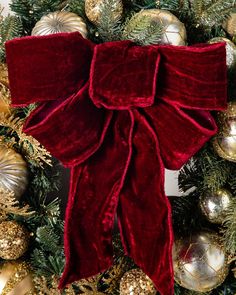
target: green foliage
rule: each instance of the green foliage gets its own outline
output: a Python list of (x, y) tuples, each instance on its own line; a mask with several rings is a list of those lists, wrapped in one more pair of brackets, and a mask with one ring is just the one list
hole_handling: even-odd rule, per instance
[(200, 195), (207, 190), (214, 191), (228, 184), (228, 182), (232, 176), (232, 172), (236, 173), (236, 167), (234, 163), (231, 163), (219, 157), (214, 151), (211, 143), (206, 144), (204, 148), (198, 153), (196, 154), (190, 162), (181, 169), (179, 176), (179, 187), (184, 193), (190, 189), (195, 189), (199, 195)]
[(224, 243), (227, 250), (232, 256), (236, 256), (236, 199), (235, 199), (230, 206), (227, 211), (227, 214), (224, 220), (223, 225), (224, 226), (222, 230), (222, 232), (224, 236)]
[(31, 33), (32, 29), (37, 21), (44, 15), (52, 11), (56, 11), (59, 9), (61, 2), (60, 0), (41, 0), (37, 1), (33, 0), (12, 0), (11, 4), (10, 2), (10, 7), (12, 11), (16, 13), (16, 14), (20, 19), (23, 25), (25, 35), (31, 35)]
[(10, 16), (10, 15), (5, 18), (3, 18), (0, 22), (0, 62), (4, 62), (5, 60), (5, 42), (14, 38), (17, 37), (21, 36), (23, 31), (23, 27), (21, 22), (19, 18), (15, 16)]
[(101, 13), (99, 19), (98, 25), (97, 26), (98, 32), (103, 42), (108, 41), (115, 41), (120, 39), (121, 31), (121, 25), (120, 27), (122, 15), (120, 15), (116, 13), (117, 7), (121, 6), (121, 0), (104, 0), (101, 5)]
[(142, 13), (137, 13), (132, 16), (125, 26), (122, 38), (123, 39), (131, 40), (140, 45), (158, 44), (160, 43), (163, 31), (163, 27), (161, 23), (160, 22), (152, 21), (151, 17), (147, 15), (143, 15)]

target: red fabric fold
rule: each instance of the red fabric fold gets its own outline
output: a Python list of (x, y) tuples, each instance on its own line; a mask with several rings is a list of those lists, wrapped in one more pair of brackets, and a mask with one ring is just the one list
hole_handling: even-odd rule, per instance
[(104, 107), (108, 109), (113, 109), (117, 110), (128, 109), (132, 107), (146, 107), (153, 104), (156, 92), (156, 81), (160, 57), (158, 49), (153, 47), (145, 47), (135, 46), (131, 41), (122, 41), (118, 42), (112, 42), (100, 44), (95, 47), (93, 59), (91, 67), (90, 84), (90, 96), (94, 103), (98, 107)]
[(60, 284), (60, 288), (73, 281), (102, 271), (112, 264), (112, 253), (111, 238), (114, 218), (119, 201), (118, 215), (122, 239), (126, 251), (154, 282), (161, 295), (173, 295), (173, 272), (171, 258), (171, 250), (173, 237), (170, 206), (164, 192), (164, 166), (173, 169), (179, 169), (217, 130), (216, 125), (209, 111), (223, 109), (226, 105), (227, 89), (225, 44), (218, 44), (190, 47), (158, 46), (137, 46), (128, 41), (114, 42), (96, 45), (82, 38), (78, 32), (40, 37), (28, 37), (9, 41), (6, 45), (7, 58), (13, 105), (23, 105), (33, 102), (42, 102), (28, 118), (24, 128), (25, 132), (34, 136), (56, 157), (65, 165), (72, 168), (70, 190), (65, 227), (65, 243), (66, 267)]
[(135, 263), (153, 280), (160, 294), (172, 294), (174, 284), (173, 275), (172, 258), (171, 254), (173, 239), (171, 220), (171, 212), (169, 203), (164, 192), (164, 167), (160, 155), (158, 139), (155, 133), (145, 118), (136, 109), (132, 112), (134, 115), (135, 125), (133, 137), (133, 150), (136, 151), (132, 158), (128, 172), (127, 179), (124, 187), (121, 192), (118, 213), (119, 222), (122, 239), (127, 254), (134, 259)]
[(103, 141), (112, 116), (112, 112), (104, 109), (99, 109), (94, 106), (88, 96), (88, 84), (86, 84), (78, 93), (62, 101), (58, 100), (51, 102), (44, 103), (33, 111), (28, 118), (24, 126), (23, 131), (28, 134), (30, 134), (46, 147), (48, 151), (49, 151), (64, 164), (64, 166), (70, 167), (79, 164), (88, 158), (99, 148)]
[(98, 273), (106, 269), (112, 265), (112, 233), (115, 213), (117, 207), (119, 194), (124, 182), (131, 156), (131, 143), (133, 128), (133, 119), (127, 110), (114, 115), (112, 123), (102, 147), (97, 153), (80, 166), (76, 166), (72, 169), (71, 182), (71, 188), (67, 210), (66, 218), (65, 237), (65, 252), (67, 259), (65, 270), (60, 283), (60, 287), (64, 287), (69, 283)]
[(90, 73), (90, 66), (93, 54), (94, 44), (88, 40), (84, 39), (78, 32), (73, 33), (64, 33), (47, 36), (30, 37), (18, 38), (6, 43), (7, 58), (12, 104), (14, 106), (24, 106), (30, 103), (48, 101), (58, 99), (66, 99), (71, 95), (75, 94), (87, 81)]

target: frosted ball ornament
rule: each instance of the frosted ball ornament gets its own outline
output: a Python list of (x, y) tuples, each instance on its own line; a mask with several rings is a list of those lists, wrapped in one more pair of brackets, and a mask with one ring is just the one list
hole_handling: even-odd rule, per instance
[[(85, 0), (85, 12), (88, 19), (94, 24), (99, 26), (102, 12), (105, 0)], [(109, 18), (112, 20), (120, 19), (123, 13), (123, 4), (121, 0), (117, 0), (110, 3), (109, 2), (110, 11), (109, 9), (110, 14)]]
[(21, 225), (14, 221), (4, 221), (0, 223), (0, 257), (6, 260), (18, 259), (20, 257), (27, 251), (29, 244), (29, 240), (30, 236), (28, 232), (25, 228), (25, 227)]
[(123, 295), (155, 295), (157, 291), (156, 290), (150, 278), (140, 269), (133, 269), (125, 273), (120, 282), (120, 294)]
[(199, 292), (207, 292), (212, 290), (222, 284), (228, 274), (229, 268), (227, 261), (227, 256), (224, 248), (220, 241), (220, 237), (216, 233), (208, 231), (201, 231), (201, 232), (194, 234), (189, 237), (176, 240), (173, 249), (173, 259), (175, 280), (178, 284), (187, 289)]
[(87, 28), (85, 23), (81, 17), (74, 13), (65, 11), (58, 11), (56, 12), (52, 12), (42, 17), (36, 24), (32, 31), (31, 35), (37, 36), (41, 36), (59, 33), (68, 32), (76, 32), (76, 31), (80, 32), (83, 37), (86, 38), (87, 36)]

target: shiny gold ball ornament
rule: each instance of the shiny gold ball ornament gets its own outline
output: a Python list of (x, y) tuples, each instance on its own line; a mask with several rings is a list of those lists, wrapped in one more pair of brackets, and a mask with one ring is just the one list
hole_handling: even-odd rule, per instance
[(135, 294), (144, 295), (155, 295), (157, 291), (156, 290), (152, 282), (148, 276), (140, 269), (134, 269), (125, 273), (120, 282), (120, 294), (123, 295), (137, 295)]
[(34, 291), (34, 286), (33, 279), (31, 275), (30, 266), (25, 262), (18, 261), (10, 262), (12, 261), (8, 261), (3, 263), (0, 265), (0, 294), (3, 295), (25, 295), (23, 294), (31, 295), (35, 294)]
[[(106, 0), (85, 0), (85, 12), (87, 17), (90, 21), (96, 25), (99, 25), (102, 12)], [(110, 14), (111, 12), (110, 18), (116, 20), (117, 18), (117, 20), (121, 18), (123, 11), (123, 5), (121, 0), (118, 0), (114, 1), (110, 1)]]
[(0, 145), (0, 187), (6, 190), (13, 191), (14, 193), (15, 198), (19, 199), (24, 192), (27, 186), (28, 182), (28, 174), (27, 165), (21, 155), (14, 150), (10, 148), (8, 148), (2, 145)]
[(226, 110), (218, 113), (218, 120), (219, 131), (217, 135), (215, 137), (213, 141), (213, 145), (214, 149), (220, 157), (233, 162), (236, 162), (236, 102), (230, 102)]
[(200, 198), (200, 207), (202, 212), (210, 222), (218, 224), (222, 223), (226, 215), (227, 211), (229, 207), (232, 203), (232, 199), (233, 197), (229, 190), (222, 188), (214, 192), (207, 192), (203, 195)]
[(228, 68), (230, 69), (235, 66), (236, 66), (236, 46), (233, 42), (226, 38), (222, 37), (217, 37), (208, 41), (208, 43), (212, 44), (214, 43), (225, 42), (226, 44), (226, 63)]
[(21, 225), (14, 221), (4, 221), (0, 223), (0, 257), (3, 259), (8, 260), (12, 260), (17, 259), (23, 255), (27, 250), (28, 249), (29, 241), (30, 236), (27, 230)]
[(205, 292), (210, 291), (223, 283), (228, 273), (229, 269), (227, 262), (227, 257), (225, 251), (218, 235), (214, 232), (202, 231), (187, 238), (183, 238), (175, 241), (173, 251), (173, 258), (175, 278), (177, 283), (187, 289), (199, 292)]
[(160, 23), (163, 28), (162, 37), (160, 43), (163, 44), (167, 44), (179, 46), (182, 45), (186, 45), (186, 30), (184, 24), (175, 16), (170, 12), (166, 10), (154, 9), (145, 9), (147, 10), (142, 10), (138, 13), (138, 17), (140, 17), (141, 22), (143, 17), (148, 16), (150, 19), (150, 25), (154, 22), (156, 22)]
[(236, 12), (232, 13), (230, 15), (223, 24), (223, 27), (228, 34), (232, 37), (236, 35)]
[(36, 24), (32, 31), (32, 35), (36, 36), (40, 36), (59, 33), (66, 32), (73, 32), (77, 31), (80, 32), (83, 37), (86, 38), (87, 34), (87, 28), (85, 23), (81, 17), (74, 13), (65, 11), (58, 11), (56, 12), (52, 12), (42, 17)]

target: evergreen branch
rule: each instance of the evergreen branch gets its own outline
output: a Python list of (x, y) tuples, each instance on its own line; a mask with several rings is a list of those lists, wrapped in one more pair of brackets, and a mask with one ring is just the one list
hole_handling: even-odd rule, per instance
[(159, 44), (161, 41), (163, 31), (163, 27), (161, 23), (162, 22), (153, 21), (151, 17), (147, 15), (143, 15), (142, 10), (140, 13), (134, 14), (131, 18), (127, 23), (124, 29), (122, 39), (127, 40), (131, 40), (136, 43), (140, 45)]
[(61, 2), (60, 0), (41, 0), (37, 1), (31, 0), (12, 0), (10, 4), (10, 7), (13, 12), (18, 16), (21, 21), (23, 25), (25, 35), (30, 35), (33, 28), (36, 22), (44, 15), (49, 13), (50, 12), (58, 10)]
[(2, 19), (0, 23), (0, 62), (6, 61), (5, 60), (5, 42), (14, 38), (19, 37), (22, 35), (23, 31), (23, 27), (21, 22), (19, 18), (15, 16), (7, 16), (7, 17)]
[(65, 3), (66, 4), (64, 9), (62, 10), (67, 10), (72, 12), (75, 13), (81, 17), (85, 19), (86, 18), (85, 9), (85, 0), (79, 0), (81, 1), (75, 0), (70, 0)]
[(222, 230), (224, 243), (227, 251), (233, 256), (235, 256), (236, 254), (236, 200), (234, 200), (230, 205), (226, 213), (226, 216), (223, 223), (223, 228)]
[(55, 232), (54, 228), (50, 228), (49, 226), (41, 226), (43, 227), (39, 227), (36, 232), (36, 241), (41, 244), (41, 246), (45, 248), (45, 250), (52, 252), (52, 253), (57, 251), (60, 246), (58, 246), (60, 241), (60, 236)]
[(108, 41), (113, 41), (120, 40), (121, 25), (121, 14), (117, 13), (117, 7), (122, 7), (122, 3), (121, 0), (104, 0), (101, 5), (100, 10), (101, 10), (98, 23), (97, 26), (98, 32), (102, 40), (107, 42)]

